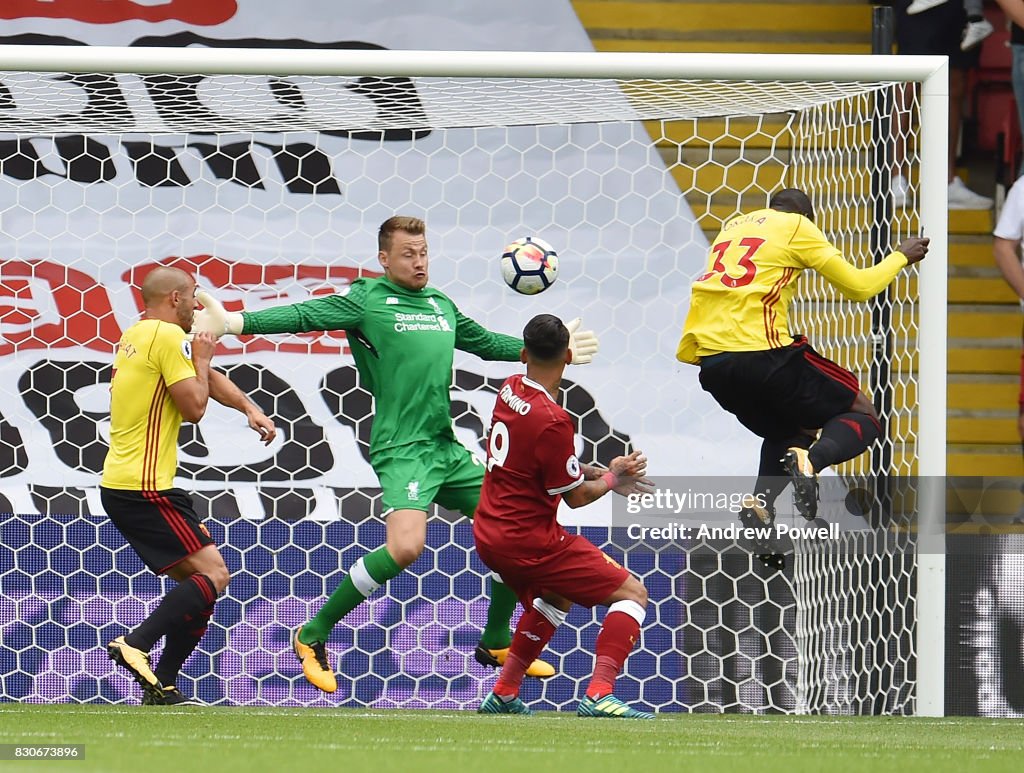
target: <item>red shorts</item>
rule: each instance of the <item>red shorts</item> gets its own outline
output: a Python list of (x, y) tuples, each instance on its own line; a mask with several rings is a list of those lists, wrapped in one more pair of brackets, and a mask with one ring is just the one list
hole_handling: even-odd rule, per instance
[(507, 556), (501, 549), (477, 542), (477, 553), (487, 566), (500, 575), (505, 584), (515, 592), (526, 609), (532, 608), (533, 599), (552, 592), (584, 607), (592, 607), (602, 603), (627, 580), (631, 574), (619, 564), (600, 550), (584, 537), (566, 532), (560, 546), (551, 552), (540, 556), (524, 557)]

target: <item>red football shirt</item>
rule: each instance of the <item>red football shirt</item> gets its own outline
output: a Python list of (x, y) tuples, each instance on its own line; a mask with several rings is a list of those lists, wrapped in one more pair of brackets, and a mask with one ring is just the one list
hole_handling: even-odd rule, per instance
[(552, 399), (543, 386), (522, 375), (515, 375), (504, 381), (497, 398), (488, 439), (487, 469), (474, 522), (474, 535), (479, 542), (508, 555), (527, 556), (547, 553), (558, 546), (564, 533), (556, 518), (560, 495), (580, 485), (584, 479), (575, 451), (574, 428), (570, 415)]

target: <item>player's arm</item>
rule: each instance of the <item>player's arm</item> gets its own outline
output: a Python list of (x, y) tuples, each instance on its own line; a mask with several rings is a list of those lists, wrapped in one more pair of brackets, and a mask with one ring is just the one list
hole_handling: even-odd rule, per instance
[(851, 300), (862, 301), (873, 297), (886, 288), (904, 267), (920, 261), (927, 255), (929, 239), (921, 237), (912, 237), (903, 241), (898, 248), (877, 264), (860, 269), (846, 260), (842, 255), (809, 220), (803, 219), (791, 243), (793, 253), (801, 264), (818, 272), (843, 295)]
[[(463, 314), (456, 307), (456, 348), (475, 354), (485, 360), (494, 361), (518, 361), (523, 345), (522, 339), (489, 331), (478, 323)], [(576, 318), (565, 325), (570, 334), (569, 347), (572, 357), (571, 364), (588, 364), (599, 349), (598, 337), (590, 330), (578, 330), (582, 319)]]
[(190, 345), (191, 353), (191, 361), (194, 371), (182, 369), (175, 360), (176, 354), (174, 350), (167, 351), (168, 347), (161, 347), (162, 351), (155, 352), (155, 356), (173, 402), (181, 414), (183, 420), (194, 423), (199, 421), (205, 413), (210, 393), (209, 386), (210, 363), (217, 342), (211, 334), (201, 332), (195, 334)]
[(192, 332), (207, 331), (218, 337), (225, 335), (291, 333), (352, 329), (359, 327), (362, 321), (365, 304), (365, 287), (362, 282), (356, 281), (342, 292), (328, 296), (254, 312), (228, 312), (206, 292), (197, 293), (197, 297), (203, 305), (203, 309), (196, 312)]
[(487, 361), (518, 361), (524, 345), (522, 339), (488, 330), (478, 323), (455, 308), (456, 333), (455, 344), (457, 349), (474, 354)]
[(225, 375), (211, 368), (209, 372), (209, 396), (226, 407), (234, 408), (246, 416), (248, 426), (259, 434), (263, 443), (269, 445), (276, 436), (276, 428), (272, 420), (257, 406)]
[[(608, 470), (603, 472), (597, 479), (586, 479), (577, 486), (563, 493), (563, 499), (571, 508), (577, 508), (595, 501), (612, 490), (627, 496), (638, 488), (643, 489), (650, 483), (646, 478), (646, 457), (639, 451), (633, 451), (630, 455), (613, 459)], [(591, 470), (601, 469), (590, 467)]]

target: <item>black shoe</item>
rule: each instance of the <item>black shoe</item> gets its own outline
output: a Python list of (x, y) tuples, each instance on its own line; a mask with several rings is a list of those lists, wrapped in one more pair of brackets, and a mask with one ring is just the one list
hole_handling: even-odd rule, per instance
[[(509, 648), (486, 648), (479, 642), (474, 653), (475, 660), (482, 665), (497, 669), (504, 665), (509, 652)], [(556, 675), (556, 669), (548, 663), (539, 659), (533, 661), (525, 671), (525, 675), (540, 679), (546, 679)]]
[(767, 553), (765, 554), (758, 554), (757, 557), (761, 562), (763, 566), (769, 569), (781, 571), (785, 569), (786, 565), (785, 556), (780, 553)]
[(745, 529), (753, 529), (756, 536), (751, 539), (752, 551), (758, 551), (765, 552), (770, 550), (772, 539), (774, 535), (774, 525), (776, 513), (774, 508), (766, 505), (762, 505), (755, 496), (745, 495), (742, 501), (738, 517)]
[[(499, 661), (498, 657), (489, 649), (478, 643), (474, 653), (475, 660), (481, 665), (497, 669), (501, 667), (503, 660)], [(507, 648), (505, 648), (503, 653), (507, 654)]]
[(202, 705), (200, 702), (186, 697), (173, 685), (168, 686), (164, 685), (160, 691), (149, 688), (144, 690), (142, 705)]
[(799, 513), (808, 521), (814, 521), (816, 517), (818, 504), (818, 478), (809, 460), (808, 453), (804, 448), (792, 447), (787, 450), (781, 461), (794, 486), (794, 503)]

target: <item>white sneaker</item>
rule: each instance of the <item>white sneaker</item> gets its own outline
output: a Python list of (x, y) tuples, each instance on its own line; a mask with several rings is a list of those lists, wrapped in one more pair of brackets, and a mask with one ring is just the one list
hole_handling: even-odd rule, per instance
[(914, 0), (907, 9), (907, 14), (912, 15), (920, 13), (943, 4), (949, 0)]
[(986, 210), (991, 208), (994, 202), (992, 198), (987, 197), (970, 190), (957, 175), (949, 184), (947, 195), (949, 209), (958, 210)]
[(969, 21), (966, 26), (963, 33), (960, 47), (962, 51), (966, 51), (978, 45), (986, 38), (994, 32), (993, 24), (984, 19), (976, 21)]
[(909, 196), (909, 181), (904, 175), (897, 175), (892, 178), (891, 185), (891, 190), (894, 207), (905, 207)]

